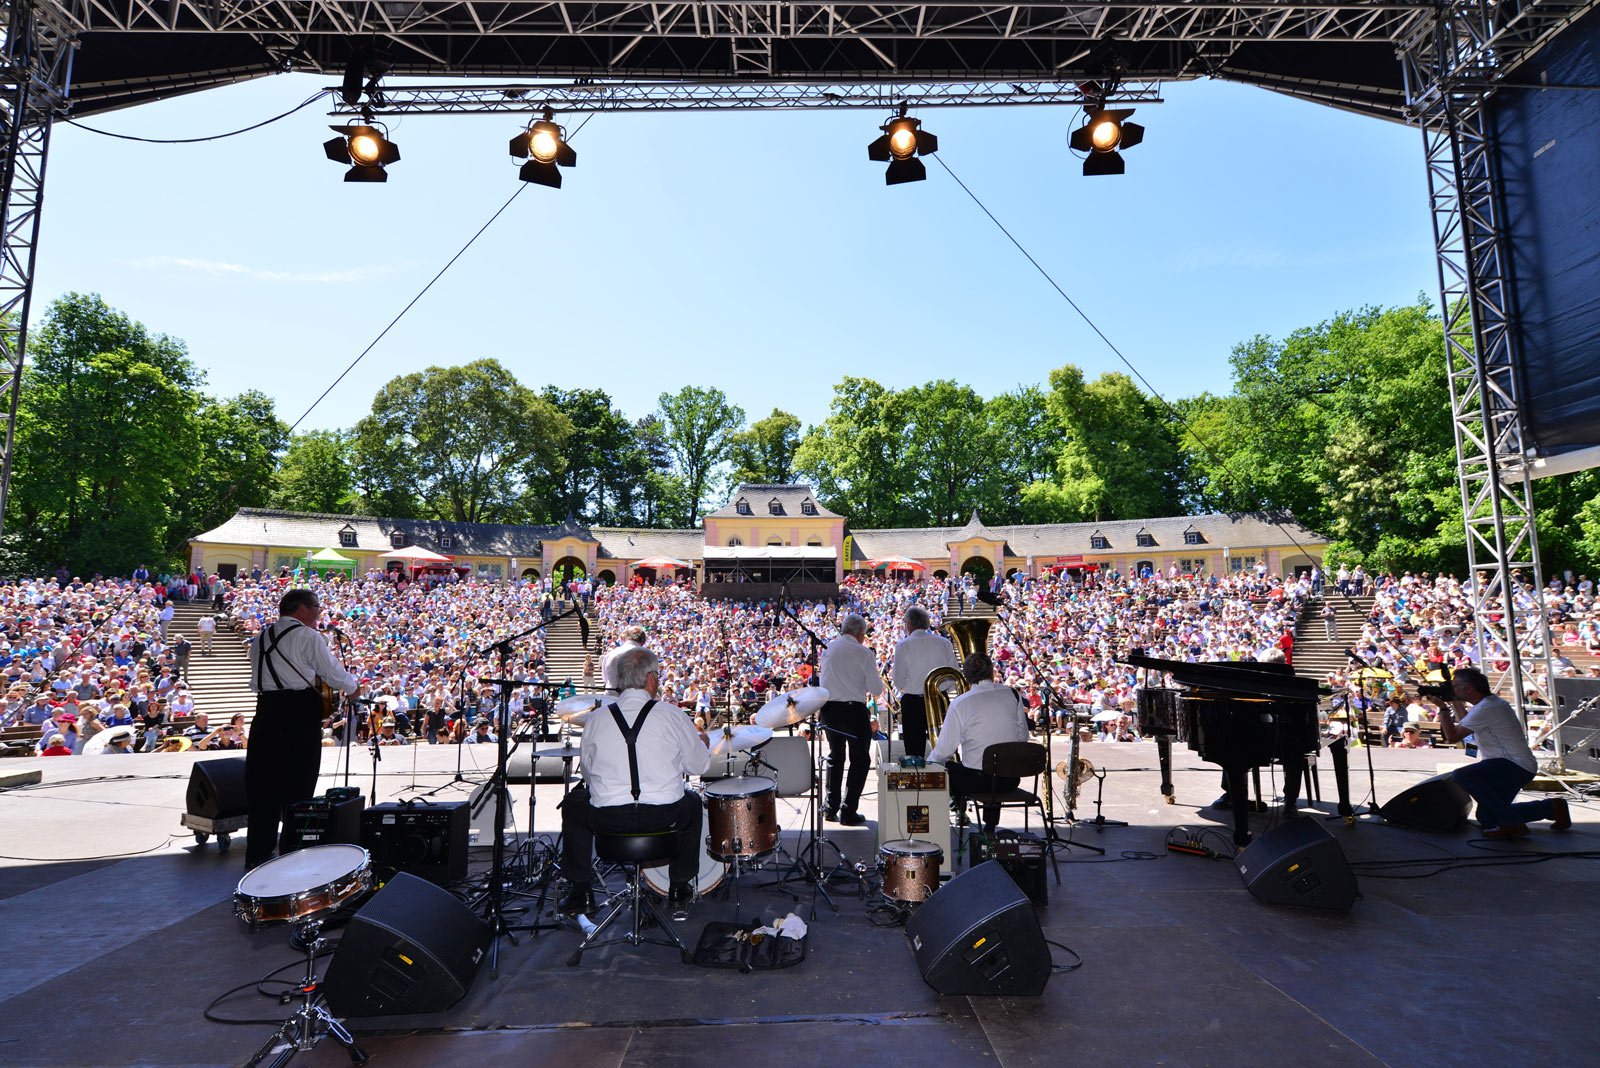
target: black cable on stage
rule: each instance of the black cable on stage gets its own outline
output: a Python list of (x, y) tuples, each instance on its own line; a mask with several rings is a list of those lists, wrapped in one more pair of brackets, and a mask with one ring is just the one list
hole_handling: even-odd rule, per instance
[(76, 120), (70, 119), (63, 120), (66, 124), (96, 134), (123, 140), (154, 144), (187, 144), (208, 142), (232, 137), (261, 128), (297, 113), (323, 97), (331, 94), (330, 90), (320, 90), (299, 105), (276, 116), (240, 129), (220, 134), (200, 137), (167, 139), (143, 137), (113, 132), (89, 126)]
[[(1246, 495), (1252, 498), (1261, 506), (1261, 497), (1211, 446), (1175, 406), (1165, 399), (1111, 340), (968, 186), (954, 172), (938, 153), (933, 158), (997, 227), (1058, 294), (1096, 334), (1149, 392), (1184, 428)], [(1280, 521), (1273, 519), (1273, 523), (1303, 555), (1310, 556), (1309, 552)]]
[(1067, 953), (1071, 954), (1075, 962), (1069, 965), (1056, 964), (1052, 959), (1051, 974), (1063, 974), (1076, 970), (1082, 966), (1084, 961), (1081, 955), (1075, 950), (1068, 946), (1045, 937), (1044, 942), (1048, 945), (1062, 950)]
[[(298, 989), (299, 981), (274, 978), (280, 973), (294, 967), (304, 967), (304, 959), (296, 959), (267, 973), (258, 979), (241, 984), (216, 997), (203, 1011), (203, 1016), (207, 1021), (227, 1025), (282, 1025), (284, 1018), (235, 1019), (216, 1016), (212, 1012), (221, 1002), (238, 993), (253, 987), (260, 996), (271, 998), (281, 1004), (292, 1003), (292, 998), (286, 1001), (282, 995), (269, 993), (261, 988), (266, 982), (281, 982)], [(339, 944), (335, 943), (314, 954), (314, 959), (320, 959), (334, 952)]]
[[(291, 434), (332, 391), (387, 334), (498, 218), (530, 185), (523, 181), (505, 202), (401, 310), (312, 403), (288, 429)], [(566, 140), (576, 136), (593, 116), (592, 114), (584, 119)]]

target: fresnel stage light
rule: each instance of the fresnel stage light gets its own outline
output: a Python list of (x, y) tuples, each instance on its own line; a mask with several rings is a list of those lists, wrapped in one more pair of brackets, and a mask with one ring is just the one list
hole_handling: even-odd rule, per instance
[(1085, 122), (1071, 134), (1070, 147), (1077, 152), (1086, 153), (1083, 168), (1083, 175), (1124, 174), (1126, 165), (1119, 152), (1142, 142), (1144, 127), (1126, 120), (1134, 113), (1134, 109), (1107, 109), (1102, 99), (1085, 104)]
[(399, 148), (385, 136), (387, 131), (373, 124), (369, 116), (366, 123), (329, 127), (340, 136), (323, 143), (327, 158), (337, 163), (351, 165), (344, 178), (345, 182), (383, 182), (387, 180), (386, 166), (400, 160)]
[(514, 157), (526, 160), (518, 173), (521, 180), (560, 189), (562, 181), (559, 167), (575, 167), (577, 156), (566, 142), (566, 131), (553, 121), (553, 111), (546, 109), (542, 120), (535, 121), (524, 131), (510, 140), (509, 152)]
[(897, 114), (881, 127), (882, 135), (868, 145), (869, 160), (887, 162), (886, 183), (890, 185), (926, 179), (926, 166), (915, 156), (931, 154), (939, 149), (936, 135), (921, 129), (921, 121), (907, 116), (908, 105), (902, 103)]

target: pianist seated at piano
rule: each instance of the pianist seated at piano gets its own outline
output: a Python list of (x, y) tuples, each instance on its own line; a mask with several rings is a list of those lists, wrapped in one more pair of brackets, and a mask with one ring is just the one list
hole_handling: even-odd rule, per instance
[[(1018, 778), (993, 776), (982, 772), (984, 750), (997, 743), (1024, 742), (1029, 740), (1028, 724), (1023, 701), (1013, 688), (994, 682), (994, 664), (988, 655), (977, 651), (966, 658), (961, 671), (971, 689), (951, 701), (929, 759), (946, 765), (953, 800), (1004, 794), (1021, 786)], [(984, 804), (982, 818), (985, 832), (993, 833), (999, 818), (999, 806)]]

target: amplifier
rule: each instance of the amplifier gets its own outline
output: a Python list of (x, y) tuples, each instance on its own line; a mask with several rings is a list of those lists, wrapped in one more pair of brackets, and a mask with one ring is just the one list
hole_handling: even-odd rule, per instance
[(952, 869), (954, 856), (948, 778), (944, 767), (936, 764), (914, 769), (907, 769), (898, 764), (880, 764), (878, 771), (878, 845), (901, 839), (914, 839), (931, 842), (944, 850), (946, 872)]
[(405, 872), (444, 886), (466, 878), (468, 854), (469, 801), (458, 800), (434, 803), (393, 802), (371, 806), (361, 816), (361, 844), (370, 852), (372, 868), (384, 878), (391, 872)]
[(289, 807), (282, 834), (282, 852), (313, 846), (329, 844), (361, 844), (364, 800), (359, 794), (351, 798), (334, 799), (327, 796), (320, 796), (294, 803)]
[(1045, 865), (1046, 857), (1046, 844), (1041, 840), (1030, 838), (998, 837), (991, 838), (975, 832), (967, 837), (969, 869), (990, 860), (998, 863), (1036, 906), (1048, 905), (1048, 897)]

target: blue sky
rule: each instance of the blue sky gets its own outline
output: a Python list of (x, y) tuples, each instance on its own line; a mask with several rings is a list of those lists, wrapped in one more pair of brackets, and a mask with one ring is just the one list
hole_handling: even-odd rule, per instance
[[(598, 115), (572, 140), (580, 158), (560, 191), (531, 186), (306, 421), (304, 428), (348, 426), (367, 411), (375, 390), (395, 375), (492, 355), (532, 386), (603, 387), (630, 418), (651, 412), (659, 393), (688, 383), (719, 386), (754, 419), (782, 406), (810, 425), (825, 417), (833, 385), (847, 373), (902, 387), (948, 376), (991, 396), (1075, 362), (1090, 376), (1124, 367), (932, 159), (927, 182), (888, 188), (864, 149), (887, 114), (857, 111)], [(1420, 136), (1415, 130), (1223, 82), (1166, 85), (1163, 103), (1138, 108), (1146, 142), (1127, 152), (1125, 177), (1084, 178), (1065, 141), (1080, 111), (1062, 108), (927, 109), (917, 114), (940, 139), (941, 155), (1162, 394), (1228, 390), (1231, 347), (1257, 334), (1280, 335), (1353, 307), (1437, 298)], [(67, 290), (94, 291), (152, 328), (184, 339), (216, 394), (261, 388), (292, 422), (520, 185), (506, 143), (524, 121), (511, 116), (409, 116), (389, 124), (403, 156), (385, 185), (345, 184), (320, 149), (329, 122), (320, 103), (252, 134), (198, 145), (139, 145), (60, 125), (52, 140), (34, 310)], [(271, 78), (84, 120), (102, 128), (149, 137), (191, 137), (235, 129), (290, 108), (332, 80), (299, 75)]]

